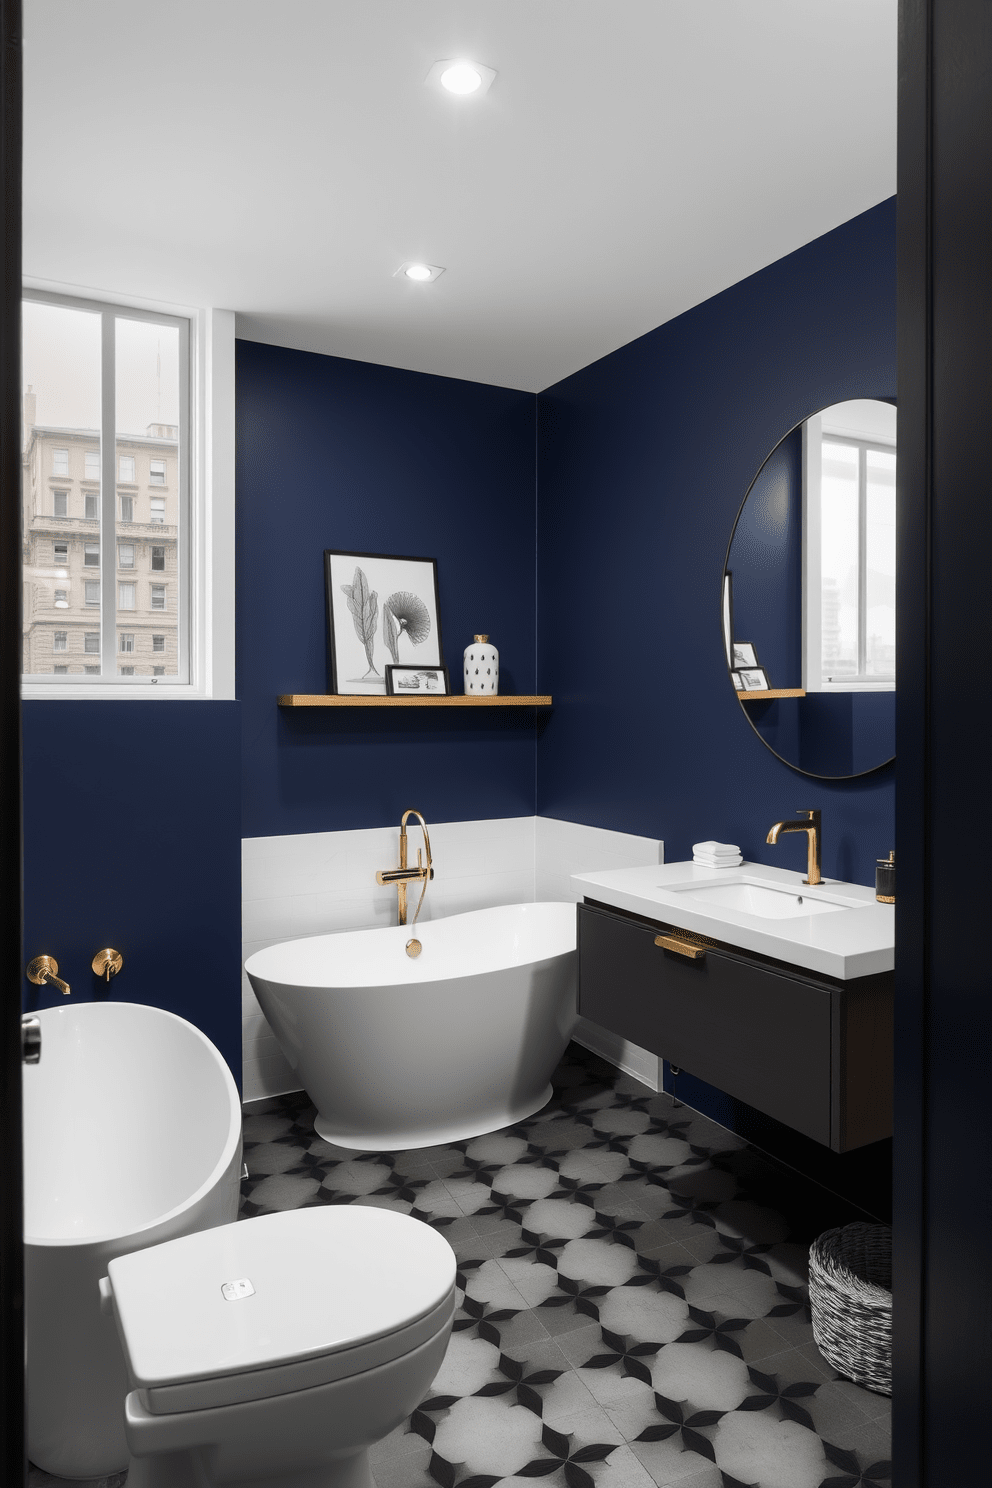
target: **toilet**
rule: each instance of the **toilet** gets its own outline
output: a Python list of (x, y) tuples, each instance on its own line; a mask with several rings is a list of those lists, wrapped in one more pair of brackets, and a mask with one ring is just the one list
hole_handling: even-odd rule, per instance
[(114, 1312), (132, 1388), (124, 1403), (126, 1439), (131, 1456), (127, 1488), (238, 1488), (372, 1488), (367, 1449), (398, 1426), (424, 1398), (444, 1358), (455, 1309), (455, 1256), (445, 1239), (426, 1224), (403, 1213), (360, 1205), (327, 1205), (262, 1216), (196, 1233), (114, 1259), (100, 1285), (103, 1306)]

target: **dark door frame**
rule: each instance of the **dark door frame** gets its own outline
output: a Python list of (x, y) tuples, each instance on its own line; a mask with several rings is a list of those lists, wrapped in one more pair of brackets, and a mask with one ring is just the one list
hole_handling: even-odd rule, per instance
[(21, 1124), (21, 941), (22, 931), (20, 713), (21, 622), (20, 457), (21, 452), (20, 369), (22, 83), (21, 52), (21, 0), (2, 0), (0, 7), (0, 171), (2, 175), (2, 264), (0, 296), (0, 881), (0, 950), (2, 970), (2, 1083), (0, 1087), (0, 1427), (0, 1481), (12, 1485), (24, 1482), (23, 1279)]

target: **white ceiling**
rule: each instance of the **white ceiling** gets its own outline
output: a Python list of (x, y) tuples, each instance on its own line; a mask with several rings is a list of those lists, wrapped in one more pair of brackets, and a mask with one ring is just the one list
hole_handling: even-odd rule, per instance
[[(239, 335), (330, 354), (530, 390), (543, 389), (895, 193), (897, 0), (371, 0), (26, 0), (24, 268), (33, 279), (236, 311)], [(482, 99), (451, 97), (423, 84), (434, 60), (464, 54), (498, 70), (497, 80)], [(401, 262), (420, 259), (446, 267), (433, 285), (393, 278)]]

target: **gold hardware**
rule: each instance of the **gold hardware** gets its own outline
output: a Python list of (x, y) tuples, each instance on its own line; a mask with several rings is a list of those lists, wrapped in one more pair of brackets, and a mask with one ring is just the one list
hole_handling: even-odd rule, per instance
[(675, 952), (689, 959), (697, 960), (705, 958), (706, 952), (706, 947), (696, 943), (670, 935), (661, 934), (656, 936), (654, 941), (655, 945), (663, 949)]
[(489, 638), (487, 634), (476, 634), (472, 637), (475, 643), (485, 644)]
[(51, 984), (56, 987), (66, 996), (70, 994), (71, 989), (69, 984), (57, 976), (58, 962), (52, 957), (48, 955), (41, 955), (32, 959), (27, 966), (26, 971), (29, 981), (37, 985)]
[(104, 979), (109, 983), (112, 977), (121, 971), (123, 964), (123, 955), (112, 948), (104, 948), (96, 953), (91, 964), (94, 974)]
[[(421, 909), (428, 881), (434, 877), (429, 836), (424, 818), (419, 811), (411, 808), (403, 813), (400, 826), (399, 868), (376, 871), (376, 882), (380, 885), (396, 883), (398, 896), (398, 925), (407, 924), (407, 885), (411, 882), (422, 881), (422, 888), (413, 922), (414, 926)], [(418, 849), (418, 867), (408, 868), (408, 850), (407, 823), (410, 816), (415, 816), (421, 825), (427, 862), (424, 867), (422, 851)]]
[(767, 834), (766, 842), (772, 845), (776, 844), (780, 835), (795, 832), (806, 832), (808, 840), (808, 862), (807, 877), (801, 881), (811, 886), (821, 883), (822, 842), (821, 837), (821, 811), (817, 809), (797, 809), (797, 815), (805, 820), (793, 821), (781, 821), (774, 824)]
[(407, 955), (413, 958), (419, 957), (422, 951), (422, 945), (420, 941), (414, 937), (407, 941), (405, 948)]

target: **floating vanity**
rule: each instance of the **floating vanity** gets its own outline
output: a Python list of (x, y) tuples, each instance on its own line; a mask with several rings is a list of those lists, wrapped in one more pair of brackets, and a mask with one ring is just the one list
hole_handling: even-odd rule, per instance
[(839, 1153), (891, 1136), (894, 907), (877, 903), (872, 888), (825, 880), (814, 888), (803, 884), (803, 873), (754, 864), (714, 871), (689, 862), (576, 875), (572, 881), (585, 898), (578, 908), (578, 1007), (584, 1016)]

